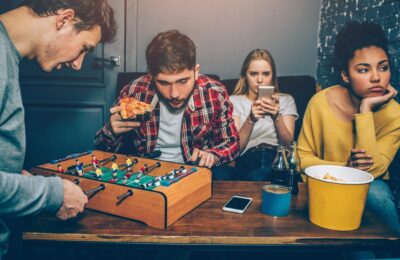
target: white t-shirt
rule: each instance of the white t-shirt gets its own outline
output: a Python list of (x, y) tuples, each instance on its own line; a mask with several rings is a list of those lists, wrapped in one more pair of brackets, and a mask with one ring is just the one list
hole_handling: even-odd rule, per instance
[(184, 108), (179, 111), (175, 112), (170, 111), (162, 101), (160, 101), (160, 116), (159, 129), (158, 136), (156, 144), (156, 150), (161, 150), (161, 156), (157, 159), (179, 163), (184, 163), (184, 159), (182, 154), (181, 145), (181, 130), (183, 114), (185, 109)]
[[(246, 152), (249, 149), (258, 145), (262, 143), (273, 145), (278, 145), (277, 133), (272, 119), (270, 116), (265, 116), (264, 118), (260, 118), (255, 124), (247, 145), (242, 154)], [(244, 122), (249, 115), (251, 111), (251, 106), (253, 102), (244, 95), (233, 95), (229, 97), (233, 105), (233, 117), (239, 118), (239, 131)], [(287, 94), (279, 94), (280, 112), (281, 116), (288, 115), (293, 115), (297, 120), (298, 116), (296, 107), (295, 102), (292, 96)]]

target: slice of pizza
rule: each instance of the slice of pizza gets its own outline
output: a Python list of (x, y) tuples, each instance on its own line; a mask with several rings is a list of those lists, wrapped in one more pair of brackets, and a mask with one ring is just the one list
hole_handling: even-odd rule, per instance
[(136, 116), (137, 115), (143, 115), (152, 111), (152, 107), (151, 105), (144, 102), (139, 101), (133, 98), (127, 97), (125, 97), (120, 99), (120, 105), (122, 109), (121, 111), (121, 115), (122, 119), (130, 119)]

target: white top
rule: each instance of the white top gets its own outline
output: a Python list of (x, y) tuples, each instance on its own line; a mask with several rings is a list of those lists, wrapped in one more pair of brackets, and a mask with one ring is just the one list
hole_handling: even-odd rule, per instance
[[(243, 151), (242, 154), (246, 152), (249, 149), (258, 145), (262, 143), (273, 145), (278, 145), (277, 133), (272, 119), (270, 116), (265, 116), (264, 118), (260, 118), (255, 124), (247, 145)], [(244, 122), (249, 115), (251, 111), (251, 106), (253, 102), (244, 95), (233, 95), (229, 97), (233, 105), (233, 117), (239, 118), (239, 131)], [(297, 120), (298, 116), (296, 107), (295, 102), (292, 96), (287, 94), (279, 94), (280, 112), (281, 116), (288, 115), (293, 115)]]
[(161, 156), (157, 159), (179, 163), (184, 163), (184, 159), (182, 154), (181, 145), (181, 128), (184, 108), (178, 111), (170, 111), (162, 101), (160, 103), (160, 116), (159, 129), (158, 136), (156, 144), (156, 150), (161, 150)]

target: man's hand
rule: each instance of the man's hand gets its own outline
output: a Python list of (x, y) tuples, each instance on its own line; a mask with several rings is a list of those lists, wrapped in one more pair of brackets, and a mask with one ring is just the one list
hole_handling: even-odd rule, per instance
[(87, 196), (83, 192), (81, 188), (70, 181), (63, 179), (64, 191), (64, 198), (63, 203), (61, 207), (57, 213), (57, 218), (64, 220), (77, 216), (77, 214), (83, 212), (85, 206), (88, 201)]
[(122, 121), (122, 119), (120, 115), (120, 113), (122, 109), (119, 105), (114, 107), (110, 108), (111, 118), (110, 116), (110, 121), (114, 134), (118, 135), (132, 130), (140, 126), (140, 122), (130, 121)]
[(211, 153), (199, 150), (200, 149), (195, 148), (193, 151), (191, 159), (192, 162), (197, 162), (195, 161), (200, 160), (198, 164), (198, 166), (203, 167), (212, 168), (214, 165), (216, 161), (216, 156)]
[(376, 108), (388, 102), (397, 95), (397, 90), (394, 88), (389, 84), (388, 88), (387, 89), (386, 88), (387, 92), (385, 95), (381, 96), (367, 97), (363, 98), (363, 99), (360, 105), (360, 113), (365, 113), (373, 111)]
[(349, 158), (347, 166), (350, 167), (365, 171), (369, 169), (372, 165), (373, 163), (372, 156), (366, 154), (365, 150), (359, 149), (352, 149), (351, 154)]

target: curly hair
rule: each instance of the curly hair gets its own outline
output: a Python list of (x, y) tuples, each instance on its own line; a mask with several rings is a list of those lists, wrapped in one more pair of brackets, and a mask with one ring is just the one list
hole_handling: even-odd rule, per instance
[(170, 30), (158, 34), (154, 37), (147, 47), (146, 54), (147, 66), (150, 74), (155, 75), (159, 74), (161, 72), (179, 72), (185, 69), (189, 69), (190, 70), (194, 68), (196, 64), (196, 47), (193, 41), (187, 36), (176, 30)]
[(334, 47), (334, 56), (337, 68), (340, 71), (348, 71), (348, 65), (350, 60), (353, 59), (356, 51), (365, 48), (373, 46), (383, 49), (388, 57), (389, 59), (388, 46), (388, 41), (386, 36), (382, 28), (378, 25), (374, 23), (370, 22), (349, 22), (338, 33)]
[(101, 42), (112, 42), (114, 39), (116, 34), (117, 28), (113, 10), (108, 4), (107, 0), (24, 0), (20, 6), (27, 6), (38, 16), (43, 17), (57, 14), (60, 9), (70, 9), (74, 10), (77, 18), (77, 20), (74, 26), (78, 32), (84, 30), (90, 30), (99, 25), (101, 29)]

